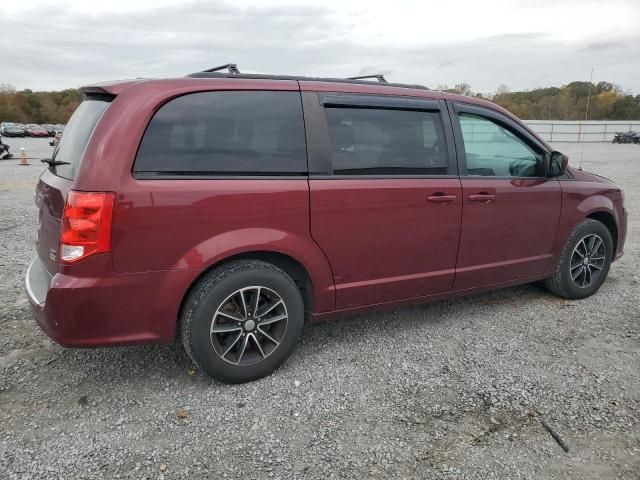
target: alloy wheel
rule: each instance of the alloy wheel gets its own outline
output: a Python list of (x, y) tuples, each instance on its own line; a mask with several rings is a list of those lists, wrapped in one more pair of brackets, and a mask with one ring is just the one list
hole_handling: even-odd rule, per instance
[(580, 288), (586, 288), (597, 282), (605, 265), (606, 257), (606, 251), (605, 244), (602, 238), (596, 234), (590, 234), (580, 240), (574, 249), (571, 257), (570, 268), (571, 279), (576, 286)]
[(288, 320), (287, 308), (282, 298), (273, 290), (263, 286), (250, 286), (238, 290), (227, 297), (218, 307), (212, 319), (210, 331), (211, 343), (217, 355), (227, 363), (244, 366), (255, 364), (267, 358), (276, 350), (283, 340), (286, 331)]

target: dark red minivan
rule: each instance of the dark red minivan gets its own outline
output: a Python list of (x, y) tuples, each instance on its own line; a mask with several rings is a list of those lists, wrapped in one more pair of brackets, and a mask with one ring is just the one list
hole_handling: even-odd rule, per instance
[(592, 295), (604, 281), (612, 261), (622, 256), (627, 221), (621, 189), (609, 180), (568, 167), (566, 160), (506, 110), (484, 100), (432, 91), (420, 86), (371, 81), (239, 74), (234, 72), (206, 71), (178, 79), (121, 81), (82, 88), (85, 98), (72, 117), (35, 191), (39, 214), (37, 253), (27, 272), (26, 287), (39, 326), (60, 345), (85, 347), (182, 341), (192, 360), (211, 376), (227, 382), (242, 382), (265, 376), (282, 364), (294, 349), (306, 318), (316, 320), (396, 305), (431, 301), (543, 279), (550, 291), (569, 299)]

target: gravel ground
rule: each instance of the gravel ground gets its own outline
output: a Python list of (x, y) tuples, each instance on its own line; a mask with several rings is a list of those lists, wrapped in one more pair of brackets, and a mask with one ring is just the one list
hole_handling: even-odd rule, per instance
[[(464, 298), (308, 326), (294, 355), (275, 375), (249, 384), (232, 386), (214, 382), (192, 368), (182, 351), (160, 346), (84, 350), (64, 349), (49, 341), (32, 320), (22, 288), (22, 280), (32, 254), (36, 220), (32, 189), (42, 166), (18, 167), (15, 160), (0, 163), (0, 478), (41, 479), (56, 478), (458, 478), (462, 479), (519, 478), (640, 479), (640, 257), (638, 248), (640, 204), (640, 146), (593, 144), (583, 146), (583, 168), (613, 179), (625, 188), (630, 224), (625, 256), (613, 266), (608, 279), (596, 296), (578, 302), (558, 299), (535, 284)], [(50, 153), (45, 140), (8, 140), (13, 147), (25, 144), (29, 152)], [(571, 448), (566, 454), (541, 424), (536, 409)], [(556, 145), (578, 164), (582, 145)]]

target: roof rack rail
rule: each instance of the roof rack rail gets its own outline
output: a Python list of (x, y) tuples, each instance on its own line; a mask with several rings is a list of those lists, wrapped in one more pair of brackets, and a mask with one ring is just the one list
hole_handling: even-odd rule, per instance
[(373, 78), (377, 79), (380, 83), (384, 83), (385, 84), (389, 83), (386, 79), (383, 74), (372, 74), (370, 75), (366, 75), (350, 77), (347, 77), (348, 80), (358, 80), (373, 79)]
[(240, 72), (237, 67), (237, 65), (233, 63), (228, 63), (230, 64), (226, 64), (211, 68), (202, 71), (202, 73), (218, 72), (219, 71), (224, 70), (228, 70), (229, 73), (234, 74), (240, 74)]
[[(261, 74), (243, 73), (238, 72), (236, 67), (236, 73), (232, 73), (231, 66), (226, 65), (203, 71), (185, 75), (189, 78), (200, 78), (219, 79), (228, 78), (252, 80), (277, 80), (312, 81), (338, 83), (345, 83), (365, 85), (372, 85), (371, 77), (367, 76), (364, 79), (360, 78), (333, 78), (286, 75)], [(426, 86), (414, 84), (408, 84), (392, 82), (387, 82), (381, 74), (383, 81), (376, 74), (374, 77), (380, 82), (380, 86), (389, 87), (394, 87), (429, 90)], [(220, 71), (225, 69), (229, 71)]]

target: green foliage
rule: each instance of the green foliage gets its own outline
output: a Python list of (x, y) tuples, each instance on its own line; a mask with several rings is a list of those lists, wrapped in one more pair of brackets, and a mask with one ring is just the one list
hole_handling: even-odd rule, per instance
[(588, 120), (640, 120), (640, 95), (634, 96), (623, 91), (618, 85), (603, 81), (596, 83), (577, 81), (561, 87), (540, 88), (528, 91), (511, 92), (506, 85), (500, 85), (493, 95), (473, 94), (469, 85), (463, 83), (450, 88), (445, 85), (437, 88), (442, 91), (486, 98), (500, 105), (522, 119), (567, 120), (586, 120), (588, 103)]
[(73, 89), (54, 92), (34, 92), (30, 90), (16, 91), (11, 86), (3, 84), (0, 88), (0, 122), (34, 123), (43, 124), (50, 123), (54, 124), (61, 123), (66, 123), (73, 112), (79, 104), (81, 99), (78, 91)]
[(637, 120), (640, 116), (640, 94), (634, 97), (630, 95), (627, 95), (615, 102), (612, 108), (612, 116), (617, 119), (626, 120)]

